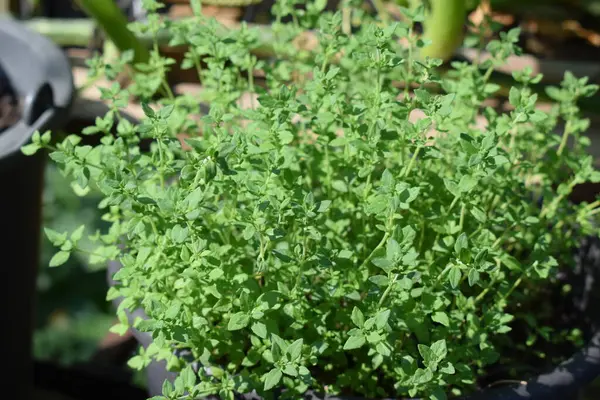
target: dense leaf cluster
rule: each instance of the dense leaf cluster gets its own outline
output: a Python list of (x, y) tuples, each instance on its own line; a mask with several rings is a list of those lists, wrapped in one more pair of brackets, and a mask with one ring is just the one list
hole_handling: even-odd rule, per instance
[[(183, 371), (174, 386), (166, 382), (163, 396), (170, 399), (217, 394), (225, 399), (253, 390), (265, 396), (282, 387), (293, 398), (310, 388), (331, 393), (351, 393), (371, 398), (417, 396), (439, 399), (473, 388), (481, 368), (498, 358), (493, 338), (506, 334), (514, 317), (505, 308), (517, 294), (532, 296), (552, 278), (558, 262), (569, 262), (569, 248), (583, 235), (592, 232), (591, 220), (599, 204), (571, 205), (566, 198), (576, 184), (600, 178), (585, 150), (590, 141), (581, 135), (588, 123), (578, 115), (577, 99), (592, 94), (595, 88), (567, 73), (563, 85), (548, 92), (558, 102), (548, 113), (538, 109), (530, 86), (541, 78), (526, 71), (515, 74), (515, 86), (510, 91), (511, 111), (501, 113), (487, 102), (501, 87), (488, 81), (492, 70), (518, 51), (515, 29), (486, 45), (493, 57), (476, 64), (457, 62), (442, 77), (437, 60), (419, 58), (419, 50), (426, 45), (413, 30), (413, 23), (421, 21), (423, 10), (405, 10), (410, 22), (380, 25), (357, 6), (351, 12), (363, 23), (344, 34), (342, 14), (323, 11), (326, 2), (318, 1), (297, 9), (293, 0), (277, 1), (268, 44), (255, 28), (227, 30), (198, 13), (193, 19), (168, 22), (151, 13), (147, 23), (132, 28), (158, 36), (165, 29), (172, 33), (172, 44), (189, 46), (182, 68), (195, 68), (204, 83), (201, 95), (173, 94), (165, 76), (173, 60), (161, 56), (155, 47), (149, 64), (137, 66), (132, 85), (100, 90), (111, 109), (83, 134), (102, 134), (102, 144), (93, 148), (71, 135), (54, 148), (48, 135), (39, 136), (23, 151), (30, 153), (41, 147), (52, 149), (51, 156), (72, 179), (75, 190), (83, 196), (93, 185), (105, 195), (100, 205), (111, 228), (94, 236), (100, 246), (90, 251), (93, 263), (117, 258), (123, 266), (114, 278), (122, 284), (109, 291), (109, 300), (123, 295), (116, 332), (125, 332), (131, 325), (124, 311), (142, 306), (149, 318), (132, 322), (137, 329), (151, 332), (155, 342), (132, 359), (129, 365), (141, 369), (153, 359), (166, 359), (171, 369)], [(60, 249), (51, 264), (62, 264), (81, 238), (80, 229), (71, 235), (48, 231), (49, 237)], [(132, 58), (126, 53), (118, 64), (91, 60), (92, 73), (115, 78)], [(121, 111), (132, 96), (143, 99), (146, 118), (138, 125), (131, 124)], [(313, 50), (298, 51), (296, 38), (310, 28), (319, 42)], [(189, 349), (194, 362), (210, 369), (193, 370), (188, 359), (177, 357), (175, 349)], [(259, 60), (255, 51), (268, 45), (277, 56)], [(207, 103), (210, 111), (203, 116), (199, 103)], [(264, 71), (265, 80), (255, 80), (255, 71)], [(150, 138), (150, 151), (140, 150)], [(564, 131), (554, 134), (564, 119)]]

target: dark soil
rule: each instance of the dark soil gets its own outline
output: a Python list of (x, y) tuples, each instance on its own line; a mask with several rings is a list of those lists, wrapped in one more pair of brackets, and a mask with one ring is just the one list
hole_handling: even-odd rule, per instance
[(0, 133), (17, 122), (20, 118), (22, 113), (20, 103), (19, 105), (19, 100), (4, 71), (0, 64)]

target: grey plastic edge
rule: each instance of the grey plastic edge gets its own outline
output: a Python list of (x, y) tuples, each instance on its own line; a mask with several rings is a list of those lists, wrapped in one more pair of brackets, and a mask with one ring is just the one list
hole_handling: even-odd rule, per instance
[(64, 122), (68, 114), (73, 100), (74, 86), (70, 63), (62, 50), (47, 38), (29, 29), (18, 21), (6, 16), (0, 16), (0, 63), (22, 104), (23, 110), (21, 119), (13, 126), (0, 133), (0, 159), (5, 159), (20, 151), (21, 147), (29, 141), (32, 134), (37, 130), (41, 131), (54, 128)]

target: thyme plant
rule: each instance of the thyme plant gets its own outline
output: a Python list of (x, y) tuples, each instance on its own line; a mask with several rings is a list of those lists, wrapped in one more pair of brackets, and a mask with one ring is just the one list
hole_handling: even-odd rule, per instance
[[(552, 281), (559, 264), (569, 266), (571, 250), (582, 236), (597, 232), (592, 225), (600, 203), (573, 205), (567, 199), (575, 184), (599, 180), (583, 134), (588, 125), (576, 106), (579, 98), (592, 95), (596, 87), (567, 73), (561, 86), (548, 91), (557, 102), (546, 112), (536, 108), (537, 97), (529, 87), (542, 78), (527, 71), (517, 72), (509, 98), (511, 111), (499, 111), (488, 103), (501, 87), (488, 81), (492, 70), (519, 51), (517, 29), (486, 45), (493, 57), (476, 64), (455, 62), (443, 78), (438, 72), (441, 61), (419, 56), (427, 43), (415, 33), (413, 24), (423, 20), (423, 8), (405, 11), (411, 21), (382, 25), (359, 8), (361, 2), (350, 0), (346, 4), (363, 24), (344, 34), (341, 13), (324, 12), (325, 0), (308, 1), (302, 9), (296, 0), (280, 0), (275, 3), (272, 46), (277, 57), (259, 60), (253, 52), (264, 44), (252, 27), (226, 30), (200, 13), (200, 2), (194, 1), (195, 17), (177, 21), (161, 20), (156, 13), (160, 3), (145, 0), (149, 21), (130, 26), (138, 33), (172, 32), (173, 44), (189, 46), (181, 67), (196, 69), (204, 87), (200, 95), (174, 93), (165, 76), (174, 60), (162, 56), (155, 45), (147, 62), (135, 65), (131, 86), (100, 89), (111, 110), (82, 133), (102, 136), (100, 145), (92, 147), (73, 134), (55, 145), (49, 133), (35, 136), (24, 152), (47, 149), (81, 196), (95, 186), (105, 195), (99, 205), (110, 228), (93, 236), (99, 246), (81, 249), (82, 228), (72, 233), (45, 231), (58, 250), (50, 265), (61, 265), (75, 250), (89, 253), (91, 263), (119, 260), (123, 268), (113, 277), (121, 284), (109, 290), (108, 299), (123, 297), (114, 331), (122, 334), (131, 327), (153, 334), (153, 344), (131, 359), (130, 366), (142, 369), (154, 359), (166, 359), (170, 369), (181, 372), (174, 384), (165, 382), (163, 399), (195, 398), (215, 394), (225, 399), (254, 390), (266, 398), (281, 389), (292, 399), (309, 390), (374, 398), (407, 396), (440, 399), (472, 390), (485, 366), (499, 359), (495, 338), (507, 336), (519, 297), (532, 297)], [(133, 54), (124, 52), (120, 63), (106, 64), (99, 56), (90, 61), (91, 74), (114, 78), (125, 69)], [(123, 109), (131, 98), (141, 99), (146, 117), (137, 125), (124, 118)], [(317, 35), (319, 45), (308, 55), (297, 50), (296, 38), (309, 29)], [(143, 308), (149, 319), (129, 321), (125, 310)], [(202, 114), (199, 104), (208, 104), (209, 112)]]

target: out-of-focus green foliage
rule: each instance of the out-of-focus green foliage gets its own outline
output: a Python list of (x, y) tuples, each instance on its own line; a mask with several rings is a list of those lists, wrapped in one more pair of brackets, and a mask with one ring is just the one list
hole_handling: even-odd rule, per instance
[[(104, 336), (112, 323), (110, 306), (105, 300), (106, 282), (105, 271), (91, 269), (85, 264), (83, 258), (74, 256), (64, 268), (54, 269), (47, 267), (52, 254), (52, 245), (43, 238), (38, 282), (37, 317), (37, 329), (34, 339), (34, 354), (38, 359), (53, 360), (65, 364), (87, 360), (93, 353), (99, 340)], [(89, 230), (101, 226), (100, 216), (91, 199), (78, 197), (53, 165), (49, 165), (46, 172), (46, 186), (44, 192), (44, 223), (56, 230), (71, 230), (85, 223)], [(80, 242), (84, 245), (88, 234), (93, 233), (88, 230)]]

